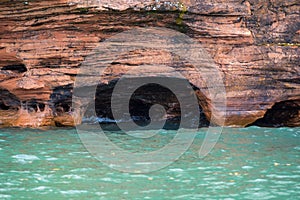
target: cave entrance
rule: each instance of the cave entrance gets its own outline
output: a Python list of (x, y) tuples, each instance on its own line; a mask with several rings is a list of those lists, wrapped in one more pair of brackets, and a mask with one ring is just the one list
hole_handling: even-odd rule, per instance
[(6, 70), (11, 71), (18, 73), (23, 73), (27, 71), (27, 69), (25, 65), (23, 64), (15, 64), (11, 65), (7, 65), (1, 68), (2, 71), (8, 71)]
[[(164, 129), (175, 130), (179, 128), (181, 120), (181, 111), (180, 104), (175, 94), (169, 89), (161, 85), (154, 83), (145, 84), (134, 91), (130, 96), (129, 105), (113, 105), (116, 106), (129, 106), (129, 111), (130, 117), (137, 125), (142, 126), (147, 126), (151, 122), (149, 110), (154, 105), (159, 105), (163, 107), (166, 111), (163, 117), (166, 122), (163, 127)], [(114, 80), (106, 84), (100, 84), (97, 86), (95, 102), (95, 108), (97, 119), (103, 129), (114, 129), (118, 130), (117, 123), (126, 123), (126, 119), (114, 119), (112, 112), (112, 108), (111, 101), (113, 91), (116, 84), (118, 80)], [(199, 115), (200, 119), (197, 123), (197, 126), (201, 127), (208, 126), (209, 122), (202, 111), (202, 109), (198, 101), (199, 109)], [(92, 113), (89, 113), (91, 109), (88, 108), (85, 116), (87, 117), (92, 116)], [(191, 84), (191, 85), (195, 92), (199, 89)]]
[(0, 111), (3, 110), (3, 111), (10, 110), (19, 110), (21, 105), (20, 104), (20, 100), (13, 94), (7, 90), (5, 89), (1, 89), (0, 87)]
[(281, 127), (285, 126), (292, 127), (300, 126), (300, 99), (296, 100), (292, 100), (284, 101), (276, 103), (271, 107), (273, 108), (268, 109), (263, 118), (261, 118), (256, 121), (252, 124), (251, 125), (261, 126), (268, 127)]
[(61, 86), (54, 88), (52, 93), (50, 97), (51, 99), (51, 107), (55, 116), (60, 116), (70, 112), (71, 111), (72, 103), (72, 98), (73, 86), (72, 84), (68, 84), (70, 85)]

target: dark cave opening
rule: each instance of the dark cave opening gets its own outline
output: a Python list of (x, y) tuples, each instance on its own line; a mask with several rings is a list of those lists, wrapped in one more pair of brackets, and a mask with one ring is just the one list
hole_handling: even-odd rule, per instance
[(58, 115), (58, 116), (71, 111), (72, 103), (72, 99), (73, 85), (71, 84), (63, 86), (61, 86), (57, 87), (53, 89), (53, 92), (50, 97), (51, 99), (50, 106), (53, 111), (54, 115)]
[(45, 104), (43, 102), (36, 99), (32, 99), (27, 101), (22, 102), (22, 107), (26, 109), (29, 112), (39, 112), (37, 111), (43, 112), (45, 109)]
[(10, 111), (14, 111), (22, 109), (21, 108), (26, 110), (30, 113), (34, 112), (38, 112), (38, 111), (42, 112), (45, 110), (45, 106), (46, 106), (43, 101), (44, 100), (33, 99), (21, 101), (20, 99), (6, 89), (0, 89), (0, 110)]
[(23, 73), (27, 71), (27, 69), (25, 65), (23, 64), (16, 64), (12, 65), (8, 65), (1, 68), (1, 70), (7, 70), (14, 71), (18, 73)]
[(0, 102), (0, 110), (9, 110), (10, 108), (10, 107), (6, 105), (2, 102)]
[[(129, 101), (129, 110), (130, 118), (139, 126), (147, 126), (151, 121), (149, 114), (150, 108), (154, 105), (161, 105), (165, 110), (165, 114), (163, 118), (166, 121), (162, 129), (169, 129), (176, 130), (179, 128), (181, 120), (181, 109), (180, 104), (176, 96), (172, 91), (165, 87), (155, 83), (149, 83), (140, 87), (133, 92)], [(114, 80), (109, 82), (108, 84), (101, 84), (97, 86), (96, 96), (95, 103), (95, 107), (96, 115), (98, 119), (103, 119), (99, 121), (99, 122), (103, 129), (118, 129), (117, 123), (122, 123), (123, 119), (114, 119), (112, 112), (111, 103), (112, 94), (115, 86), (118, 80)], [(208, 126), (209, 122), (206, 118), (199, 104), (199, 115), (200, 121), (197, 122), (197, 126), (201, 127)], [(91, 115), (89, 107), (85, 115), (87, 117)], [(197, 88), (192, 85), (193, 90)], [(117, 106), (125, 106), (121, 104)]]
[(276, 103), (271, 107), (273, 108), (268, 109), (263, 118), (261, 118), (255, 121), (252, 125), (267, 127), (282, 127), (286, 126), (289, 127), (293, 127), (300, 126), (300, 100), (287, 100), (289, 101), (284, 101)]
[(7, 90), (5, 89), (0, 89), (0, 110), (18, 110), (20, 108), (21, 104), (19, 99), (13, 94)]

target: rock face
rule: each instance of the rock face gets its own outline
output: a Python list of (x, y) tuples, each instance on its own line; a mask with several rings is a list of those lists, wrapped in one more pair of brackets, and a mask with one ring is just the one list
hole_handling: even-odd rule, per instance
[[(81, 115), (72, 108), (73, 85), (81, 64), (99, 43), (121, 32), (140, 27), (165, 27), (185, 34), (202, 44), (212, 58), (222, 74), (227, 96), (226, 126), (235, 126), (260, 125), (265, 126), (300, 126), (300, 50), (300, 6), (298, 0), (268, 0), (264, 1), (252, 0), (193, 0), (171, 1), (138, 0), (134, 1), (124, 0), (120, 1), (108, 0), (98, 1), (60, 0), (56, 1), (36, 0), (23, 1), (9, 0), (1, 0), (0, 5), (0, 126), (27, 126), (31, 127), (50, 126), (71, 126), (82, 121)], [(116, 81), (132, 66), (152, 64), (174, 66), (179, 71), (189, 74), (189, 64), (177, 59), (171, 53), (150, 49), (146, 49), (121, 55), (114, 61), (97, 87), (96, 104), (97, 115), (104, 118), (112, 118), (110, 108), (110, 96)], [(147, 109), (156, 102), (164, 106), (170, 119), (177, 119), (180, 114), (180, 108), (174, 96), (163, 88), (157, 88), (150, 85), (135, 94), (131, 102), (132, 114), (137, 116), (142, 115), (146, 121), (149, 117)], [(190, 75), (186, 75), (198, 97), (201, 113), (201, 124), (205, 125), (211, 116), (212, 106), (205, 87)], [(159, 95), (150, 102), (146, 96)]]

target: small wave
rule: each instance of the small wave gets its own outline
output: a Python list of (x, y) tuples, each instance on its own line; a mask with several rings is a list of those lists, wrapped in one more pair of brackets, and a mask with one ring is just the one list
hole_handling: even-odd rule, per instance
[(270, 178), (284, 179), (288, 179), (293, 178), (291, 179), (295, 178), (293, 179), (299, 179), (300, 177), (300, 175), (283, 175), (271, 174), (267, 174), (269, 175), (265, 175)]
[(54, 161), (59, 159), (54, 157), (50, 157), (45, 159), (48, 161)]
[(86, 193), (89, 191), (83, 190), (68, 190), (66, 191), (59, 191), (63, 194), (66, 195), (70, 195), (79, 194)]
[(86, 117), (82, 119), (82, 122), (85, 123), (98, 123), (96, 122), (103, 123), (123, 123), (135, 121), (144, 121), (148, 120), (144, 117), (140, 116), (132, 116), (129, 118), (125, 118), (117, 120), (109, 118), (103, 117), (105, 118), (99, 117)]
[(92, 168), (78, 168), (76, 169), (70, 170), (70, 172), (83, 172), (95, 170)]
[(85, 123), (98, 123), (96, 122), (103, 123), (117, 123), (122, 121), (120, 119), (119, 121), (108, 118), (94, 117), (90, 117), (88, 118), (86, 117), (82, 119), (82, 122)]
[(108, 194), (104, 192), (103, 192), (96, 192), (95, 194), (99, 196), (104, 196)]
[(68, 175), (63, 175), (62, 178), (75, 179), (83, 179), (83, 177), (78, 175), (72, 174), (66, 174)]
[(242, 169), (252, 169), (254, 167), (250, 166), (243, 166)]
[(13, 197), (11, 195), (1, 194), (0, 195), (0, 199), (9, 198)]
[(44, 191), (42, 190), (50, 189), (50, 187), (44, 186), (41, 186), (33, 188), (32, 187), (32, 191)]
[(37, 156), (33, 155), (21, 154), (16, 155), (12, 156), (12, 158), (16, 159), (16, 162), (23, 164), (32, 163), (32, 161), (36, 160), (40, 160)]
[(253, 179), (255, 180), (250, 180), (246, 182), (253, 183), (266, 182), (269, 180), (263, 179)]
[(169, 169), (169, 171), (174, 172), (184, 172), (184, 170), (179, 168), (175, 168), (173, 169)]

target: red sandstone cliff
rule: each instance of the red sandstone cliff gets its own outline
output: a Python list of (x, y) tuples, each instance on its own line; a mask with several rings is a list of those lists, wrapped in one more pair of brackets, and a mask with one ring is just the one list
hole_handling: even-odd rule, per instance
[[(300, 23), (300, 6), (298, 0), (267, 0), (263, 1), (251, 0), (184, 0), (179, 3), (148, 0), (144, 1), (139, 0), (133, 1), (124, 0), (120, 1), (89, 1), (89, 3), (81, 3), (77, 0), (59, 0), (55, 1), (37, 0), (18, 1), (14, 0), (1, 0), (0, 5), (0, 126), (29, 126), (74, 125), (71, 106), (72, 88), (76, 75), (81, 64), (98, 43), (120, 32), (137, 27), (165, 27), (179, 31), (200, 42), (209, 53), (220, 70), (223, 74), (227, 95), (227, 116), (226, 125), (239, 126), (245, 126), (250, 124), (263, 125), (269, 125), (300, 126), (300, 69), (299, 65)], [(171, 55), (165, 52), (146, 51), (128, 55), (125, 60), (120, 57), (113, 73), (107, 75), (109, 80), (120, 77), (123, 69), (134, 64), (144, 64), (154, 60), (158, 64), (162, 63), (167, 64), (172, 62)], [(210, 118), (210, 105), (207, 98), (202, 92), (197, 92), (200, 104), (206, 116)], [(108, 94), (114, 83), (103, 84), (102, 94)], [(98, 106), (104, 111), (108, 103), (104, 101)], [(159, 96), (157, 102), (165, 102)], [(176, 107), (172, 113), (176, 113)]]

